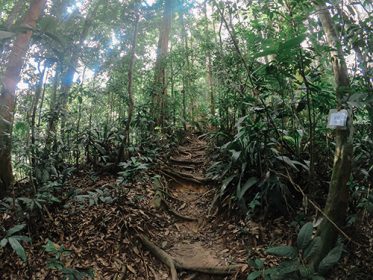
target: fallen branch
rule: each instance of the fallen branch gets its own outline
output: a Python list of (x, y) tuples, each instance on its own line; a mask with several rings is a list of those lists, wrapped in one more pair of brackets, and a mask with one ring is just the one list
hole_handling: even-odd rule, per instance
[(141, 241), (145, 247), (165, 264), (170, 268), (172, 280), (177, 280), (176, 268), (182, 270), (188, 270), (203, 273), (209, 274), (220, 275), (234, 274), (238, 272), (242, 267), (242, 265), (215, 266), (196, 266), (187, 264), (183, 261), (176, 258), (174, 258), (162, 249), (153, 243), (146, 237), (140, 234), (138, 236)]

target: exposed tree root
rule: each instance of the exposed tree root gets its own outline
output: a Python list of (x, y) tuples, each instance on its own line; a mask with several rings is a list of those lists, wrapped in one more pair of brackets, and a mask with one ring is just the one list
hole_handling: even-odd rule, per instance
[(171, 208), (169, 204), (163, 199), (162, 198), (161, 203), (166, 209), (169, 212), (178, 218), (189, 221), (198, 221), (198, 219), (193, 217), (183, 215), (179, 213), (175, 210)]
[(204, 163), (204, 160), (202, 159), (195, 160), (191, 159), (181, 159), (170, 157), (170, 160), (176, 163), (193, 164), (197, 164), (195, 165), (202, 164)]
[(184, 165), (178, 164), (177, 166), (178, 168), (192, 171), (195, 171), (196, 167), (188, 165)]
[(200, 146), (186, 147), (181, 146), (177, 149), (180, 151), (186, 152), (190, 152), (203, 151), (205, 150), (205, 147), (204, 146)]
[(196, 176), (194, 176), (191, 174), (178, 171), (174, 171), (166, 168), (162, 168), (163, 172), (167, 173), (180, 179), (187, 181), (196, 182), (194, 183), (202, 184), (210, 181), (210, 179)]
[(191, 153), (187, 151), (179, 150), (178, 152), (181, 154), (183, 154), (191, 158), (192, 156), (192, 154)]
[(173, 280), (177, 280), (178, 278), (174, 260), (173, 259), (170, 255), (160, 248), (153, 243), (146, 237), (143, 235), (139, 234), (138, 236), (141, 241), (146, 248), (155, 256), (162, 262), (168, 266), (170, 270), (171, 274), (171, 279)]
[(177, 183), (178, 183), (182, 185), (182, 181), (181, 183), (178, 179), (171, 175), (166, 173), (166, 172), (161, 171), (163, 170), (159, 170), (160, 173), (176, 182)]
[(156, 245), (149, 240), (148, 238), (141, 234), (137, 235), (141, 241), (146, 248), (156, 257), (170, 268), (172, 280), (177, 280), (176, 268), (182, 270), (188, 270), (203, 273), (209, 274), (220, 275), (234, 274), (238, 272), (242, 267), (241, 265), (217, 266), (195, 266), (187, 264), (182, 260), (173, 257)]

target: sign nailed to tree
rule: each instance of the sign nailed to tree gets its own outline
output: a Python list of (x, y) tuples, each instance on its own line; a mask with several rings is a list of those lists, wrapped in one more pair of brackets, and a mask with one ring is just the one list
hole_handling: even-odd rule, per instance
[(344, 109), (340, 110), (339, 111), (335, 109), (331, 109), (329, 112), (328, 120), (328, 124), (327, 126), (328, 128), (337, 129), (346, 129), (347, 125), (348, 113), (348, 111)]

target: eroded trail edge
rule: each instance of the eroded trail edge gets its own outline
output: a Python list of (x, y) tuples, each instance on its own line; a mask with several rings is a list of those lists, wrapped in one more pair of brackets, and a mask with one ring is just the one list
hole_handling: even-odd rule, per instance
[(205, 168), (207, 160), (206, 150), (208, 145), (204, 139), (193, 135), (188, 135), (183, 143), (173, 152), (169, 160), (160, 166), (158, 171), (160, 176), (154, 181), (155, 195), (153, 202), (155, 207), (165, 211), (173, 218), (173, 222), (159, 229), (157, 233), (150, 233), (146, 236), (142, 234), (138, 235), (144, 247), (169, 268), (172, 280), (179, 279), (237, 279), (247, 267), (245, 263), (246, 250), (244, 244), (237, 238), (228, 234), (230, 224), (223, 224), (220, 217), (213, 217), (209, 215), (209, 209), (215, 194), (215, 189), (212, 182), (205, 176)]

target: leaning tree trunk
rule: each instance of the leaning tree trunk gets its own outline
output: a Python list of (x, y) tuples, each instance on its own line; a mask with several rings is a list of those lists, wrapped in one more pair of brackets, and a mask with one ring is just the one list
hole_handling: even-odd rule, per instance
[[(336, 146), (333, 169), (324, 213), (339, 227), (344, 225), (346, 217), (349, 197), (349, 192), (347, 184), (351, 173), (351, 166), (353, 151), (353, 144), (352, 146), (353, 134), (352, 115), (349, 114), (347, 129), (336, 129)], [(335, 80), (337, 104), (338, 109), (346, 108), (351, 114), (351, 110), (347, 106), (346, 99), (347, 99), (350, 87), (347, 68), (344, 58), (343, 53), (334, 24), (326, 5), (318, 4), (319, 16), (328, 44), (331, 48), (331, 58)], [(318, 233), (322, 240), (322, 244), (320, 252), (313, 260), (313, 264), (317, 266), (322, 259), (335, 245), (338, 234), (337, 228), (326, 219), (324, 219), (319, 228)]]
[(155, 74), (153, 90), (152, 97), (152, 110), (151, 114), (155, 121), (155, 125), (159, 126), (163, 126), (165, 117), (165, 102), (167, 90), (166, 81), (166, 66), (165, 59), (167, 58), (168, 52), (169, 37), (171, 29), (172, 15), (173, 11), (173, 7), (175, 0), (165, 0), (164, 5), (164, 10), (162, 23), (160, 28), (160, 32), (158, 44), (157, 55), (155, 67)]
[(18, 34), (15, 40), (10, 54), (8, 60), (5, 71), (1, 79), (2, 85), (0, 96), (0, 177), (0, 198), (4, 197), (5, 193), (12, 183), (13, 177), (11, 159), (11, 142), (12, 128), (16, 103), (16, 94), (15, 96), (16, 87), (20, 79), (20, 74), (28, 48), (29, 43), (32, 35), (32, 29), (35, 28), (37, 21), (44, 7), (46, 0), (34, 0), (31, 4), (21, 25), (28, 28), (28, 31)]

